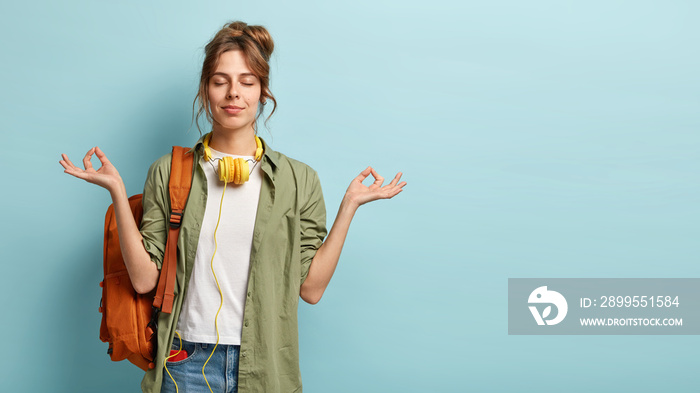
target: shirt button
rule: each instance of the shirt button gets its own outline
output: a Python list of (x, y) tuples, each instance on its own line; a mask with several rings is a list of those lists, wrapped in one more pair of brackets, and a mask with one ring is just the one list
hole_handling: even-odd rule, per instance
[(251, 293), (250, 290), (247, 294), (248, 297), (251, 297)]
[(241, 355), (242, 357), (246, 357), (247, 353), (245, 352), (244, 351)]
[(248, 325), (248, 321), (246, 320), (244, 324), (247, 328)]

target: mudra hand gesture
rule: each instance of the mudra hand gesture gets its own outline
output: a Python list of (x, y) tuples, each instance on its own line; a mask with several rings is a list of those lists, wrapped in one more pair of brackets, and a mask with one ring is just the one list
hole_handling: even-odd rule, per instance
[[(111, 163), (103, 152), (98, 147), (94, 147), (88, 151), (83, 159), (84, 170), (77, 167), (70, 161), (66, 154), (62, 154), (62, 159), (58, 162), (65, 168), (64, 172), (78, 178), (105, 188), (111, 192), (116, 190), (122, 182), (122, 180), (116, 168)], [(93, 154), (97, 156), (102, 166), (97, 170), (94, 169), (90, 160)]]
[[(384, 178), (377, 173), (370, 165), (356, 177), (353, 179), (346, 192), (345, 197), (348, 201), (358, 207), (363, 204), (379, 199), (389, 199), (401, 192), (407, 183), (405, 181), (398, 183), (403, 173), (399, 172), (389, 184), (382, 186)], [(367, 186), (361, 183), (371, 174), (375, 180), (371, 185)]]

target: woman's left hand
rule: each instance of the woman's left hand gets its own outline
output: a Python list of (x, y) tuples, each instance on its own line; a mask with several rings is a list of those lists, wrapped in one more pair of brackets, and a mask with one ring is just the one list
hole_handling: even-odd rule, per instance
[[(399, 172), (389, 184), (382, 186), (384, 179), (370, 166), (353, 179), (345, 194), (345, 199), (357, 206), (379, 199), (389, 199), (401, 192), (407, 183), (405, 182), (398, 183), (403, 173)], [(371, 174), (375, 181), (369, 186), (365, 186), (362, 182)]]

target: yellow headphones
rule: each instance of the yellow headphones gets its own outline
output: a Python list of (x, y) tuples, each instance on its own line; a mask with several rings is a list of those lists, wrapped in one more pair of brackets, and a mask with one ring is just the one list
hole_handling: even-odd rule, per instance
[[(218, 171), (219, 179), (227, 183), (242, 184), (249, 179), (250, 171), (248, 161), (243, 158), (235, 158), (227, 156), (219, 160), (218, 167)], [(209, 144), (212, 134), (210, 131), (205, 137), (203, 141), (204, 151), (204, 158), (209, 161), (213, 158)], [(256, 134), (255, 138), (257, 147), (255, 153), (255, 159), (258, 163), (261, 159), (263, 154), (263, 149), (261, 141)]]

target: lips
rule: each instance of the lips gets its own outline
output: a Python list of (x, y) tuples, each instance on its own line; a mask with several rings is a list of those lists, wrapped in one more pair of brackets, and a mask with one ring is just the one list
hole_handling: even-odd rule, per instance
[(239, 113), (244, 109), (242, 108), (237, 106), (233, 106), (231, 105), (222, 108), (224, 111), (230, 114), (235, 114)]

